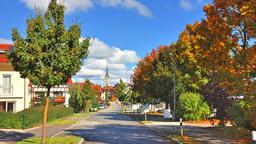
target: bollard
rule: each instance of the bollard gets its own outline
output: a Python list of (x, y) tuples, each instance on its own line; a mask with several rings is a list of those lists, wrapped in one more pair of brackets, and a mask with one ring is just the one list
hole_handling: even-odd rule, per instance
[(182, 118), (180, 118), (180, 134), (182, 139), (183, 137), (183, 127), (182, 124), (183, 126), (182, 122)]
[(22, 114), (22, 129), (25, 129), (26, 127), (26, 116), (24, 111)]

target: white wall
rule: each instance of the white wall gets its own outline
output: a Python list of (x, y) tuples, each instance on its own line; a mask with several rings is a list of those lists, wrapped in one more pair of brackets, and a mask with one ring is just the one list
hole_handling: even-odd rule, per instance
[[(27, 78), (25, 81), (25, 89), (24, 86), (24, 79), (22, 78), (20, 78), (20, 76), (19, 72), (9, 71), (0, 71), (0, 101), (4, 101), (15, 102), (15, 105), (14, 112), (22, 111), (24, 108), (24, 97), (25, 99), (25, 108), (29, 108), (31, 100), (31, 98), (29, 94), (29, 89), (28, 87), (29, 81)], [(11, 94), (5, 95), (3, 93), (3, 75), (10, 75), (11, 77), (11, 83), (12, 87)], [(25, 98), (24, 95), (24, 89), (25, 91)]]
[[(69, 100), (70, 96), (69, 91), (69, 86), (67, 85), (58, 85), (60, 86), (56, 86), (50, 89), (50, 97), (54, 97), (54, 92), (62, 92), (63, 95), (61, 95), (65, 97), (65, 102), (64, 104), (67, 108), (69, 105)], [(33, 86), (34, 89), (32, 90), (35, 92), (45, 92), (46, 95), (47, 89), (42, 87), (38, 87), (34, 85)]]

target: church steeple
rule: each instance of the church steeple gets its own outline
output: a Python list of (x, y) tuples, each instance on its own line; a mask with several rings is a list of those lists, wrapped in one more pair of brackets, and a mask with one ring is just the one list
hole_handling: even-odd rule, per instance
[(106, 68), (105, 81), (105, 85), (108, 86), (110, 86), (110, 79), (109, 74), (108, 65), (107, 63)]

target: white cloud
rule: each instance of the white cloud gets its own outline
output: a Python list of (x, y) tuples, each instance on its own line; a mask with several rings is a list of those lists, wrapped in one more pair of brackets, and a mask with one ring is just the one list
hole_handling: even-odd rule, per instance
[(109, 7), (123, 7), (127, 9), (134, 9), (139, 12), (139, 14), (143, 16), (150, 17), (152, 16), (152, 12), (145, 6), (141, 3), (136, 0), (100, 0), (99, 2), (102, 6)]
[(22, 2), (26, 4), (26, 6), (32, 9), (38, 8), (38, 7), (45, 10), (45, 8), (46, 10), (49, 3), (49, 0), (19, 0)]
[(89, 49), (89, 54), (88, 58), (84, 61), (84, 65), (74, 78), (75, 81), (84, 81), (85, 79), (89, 79), (98, 84), (104, 85), (104, 81), (106, 69), (107, 64), (108, 65), (110, 76), (110, 81), (113, 86), (116, 83), (121, 79), (125, 81), (129, 80), (130, 77), (133, 71), (133, 67), (128, 68), (127, 64), (131, 65), (135, 65), (139, 60), (139, 58), (136, 52), (134, 51), (128, 50), (124, 50), (116, 47), (112, 47), (106, 44), (102, 41), (96, 38), (95, 39), (91, 41), (91, 45)]
[(122, 50), (118, 48), (113, 48), (113, 53), (112, 57), (110, 57), (107, 59), (111, 62), (116, 63), (120, 62), (123, 63), (135, 63), (139, 61), (139, 57), (137, 55), (135, 51), (127, 50)]
[(135, 51), (127, 50), (122, 50), (119, 48), (115, 47), (111, 47), (106, 44), (100, 40), (96, 38), (91, 41), (92, 43), (90, 48), (89, 49), (89, 57), (91, 58), (95, 58), (100, 59), (104, 58), (108, 60), (108, 62), (115, 63), (135, 63), (139, 61), (139, 57), (137, 55)]
[[(66, 12), (85, 11), (89, 9), (94, 7), (94, 5), (99, 4), (100, 6), (107, 7), (120, 7), (128, 9), (132, 9), (136, 10), (139, 14), (146, 17), (150, 17), (152, 16), (152, 12), (145, 6), (143, 4), (136, 0), (58, 0), (58, 2), (62, 3), (67, 7), (67, 11)], [(32, 9), (33, 9), (36, 7), (38, 7), (44, 10), (46, 10), (50, 0), (19, 0), (22, 2), (26, 4), (26, 6)]]
[(4, 39), (0, 38), (0, 44), (13, 44), (13, 41), (12, 40)]
[(180, 0), (180, 4), (183, 9), (187, 10), (191, 10), (193, 7), (193, 6), (190, 0)]
[(89, 49), (89, 57), (96, 58), (104, 58), (112, 56), (112, 52), (111, 47), (110, 47), (103, 42), (96, 38), (92, 40), (91, 39), (91, 43), (92, 43), (90, 48)]

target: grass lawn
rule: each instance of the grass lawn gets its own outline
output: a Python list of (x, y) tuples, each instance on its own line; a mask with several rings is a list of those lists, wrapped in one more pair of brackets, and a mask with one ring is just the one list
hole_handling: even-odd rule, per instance
[(233, 138), (235, 142), (242, 143), (252, 143), (251, 136), (251, 131), (246, 129), (237, 127), (236, 126), (233, 126), (229, 127), (216, 127), (211, 129), (216, 133), (218, 133), (218, 134), (223, 136), (224, 137), (231, 137)]
[(93, 113), (76, 113), (71, 116), (69, 116), (64, 118), (58, 119), (48, 122), (48, 125), (71, 125), (77, 123), (79, 120), (88, 118), (90, 115), (95, 114)]
[[(64, 137), (59, 137), (47, 138), (47, 144), (76, 144), (80, 141), (80, 137), (71, 136), (68, 136)], [(18, 144), (40, 144), (41, 142), (41, 138), (27, 138), (29, 139), (25, 139), (17, 143)]]
[(47, 124), (49, 125), (71, 125), (76, 123), (76, 121), (68, 120), (64, 118), (62, 119), (57, 119), (52, 121)]

